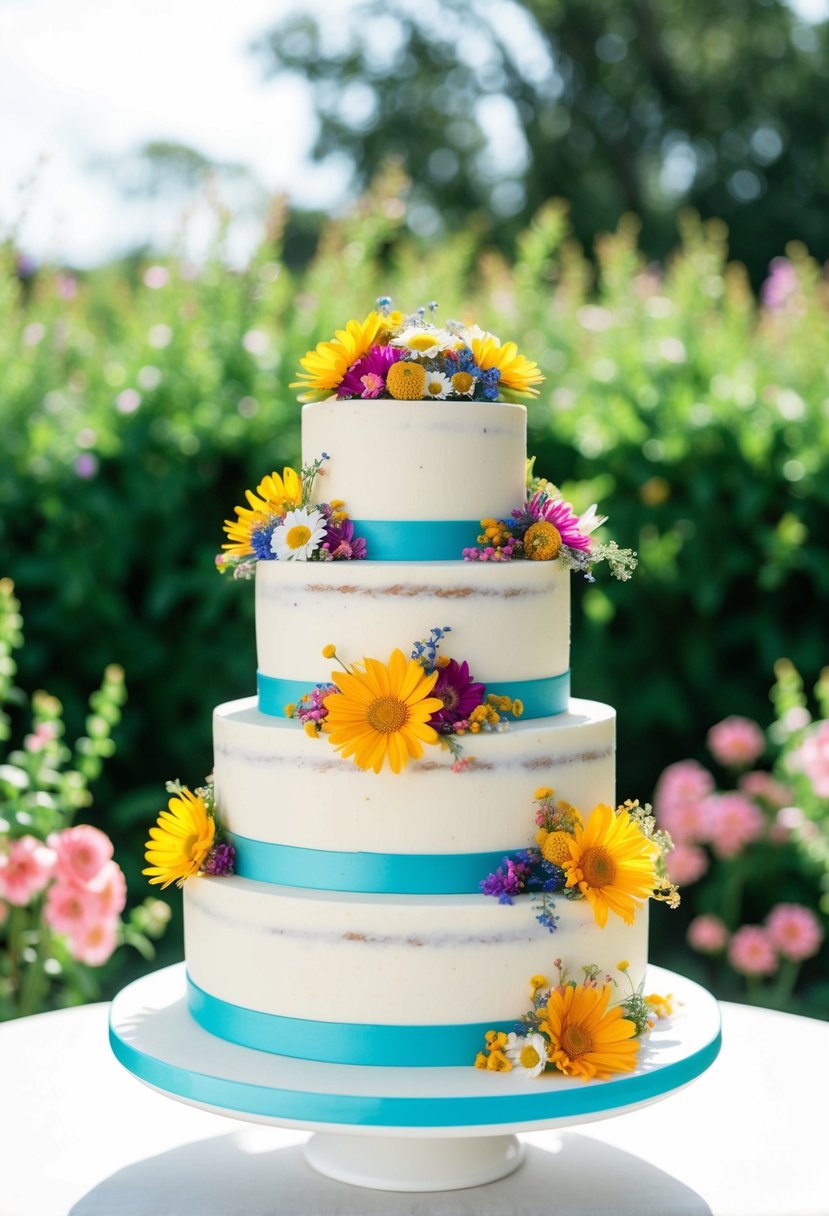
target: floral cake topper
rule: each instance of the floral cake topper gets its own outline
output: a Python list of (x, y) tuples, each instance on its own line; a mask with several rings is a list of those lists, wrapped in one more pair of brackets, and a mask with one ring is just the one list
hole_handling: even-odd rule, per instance
[(307, 402), (332, 398), (349, 399), (450, 400), (505, 401), (535, 397), (544, 378), (536, 364), (520, 354), (514, 342), (501, 343), (501, 339), (477, 326), (449, 320), (443, 327), (436, 321), (437, 303), (419, 309), (409, 316), (391, 308), (391, 298), (383, 296), (363, 321), (352, 320), (330, 340), (320, 342), (300, 360), (302, 370), (291, 388), (302, 390), (299, 401)]

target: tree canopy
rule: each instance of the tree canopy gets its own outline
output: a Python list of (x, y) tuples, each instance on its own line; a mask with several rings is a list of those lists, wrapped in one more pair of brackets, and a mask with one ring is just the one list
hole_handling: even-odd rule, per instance
[(402, 159), (412, 180), (410, 223), (426, 237), (462, 226), (473, 211), (489, 216), (494, 240), (507, 249), (527, 219), (548, 197), (569, 199), (575, 233), (588, 247), (598, 231), (613, 229), (621, 213), (633, 211), (643, 219), (642, 245), (651, 256), (661, 257), (676, 243), (675, 212), (683, 205), (729, 222), (732, 251), (757, 281), (792, 238), (802, 240), (821, 260), (829, 255), (829, 22), (809, 25), (781, 0), (632, 0), (623, 6), (612, 0), (410, 0), (389, 6), (387, 0), (359, 0), (331, 17), (296, 12), (271, 30), (259, 45), (270, 74), (297, 71), (310, 81), (318, 125), (313, 157), (346, 156), (353, 167), (353, 189), (360, 190), (390, 157)]

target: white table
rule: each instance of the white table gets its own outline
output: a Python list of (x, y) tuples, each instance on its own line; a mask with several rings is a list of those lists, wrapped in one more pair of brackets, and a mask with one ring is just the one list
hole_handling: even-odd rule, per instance
[(488, 1186), (461, 1191), (407, 1195), (356, 1189), (314, 1174), (298, 1150), (306, 1133), (242, 1124), (165, 1098), (141, 1085), (113, 1060), (107, 1042), (107, 1005), (99, 1005), (40, 1015), (0, 1026), (0, 1216), (319, 1216), (330, 1213), (340, 1216), (462, 1216), (557, 1216), (825, 1216), (829, 1213), (829, 1024), (737, 1005), (722, 1005), (724, 1050), (712, 1068), (683, 1092), (645, 1109), (571, 1131), (526, 1134), (527, 1158), (517, 1174)]

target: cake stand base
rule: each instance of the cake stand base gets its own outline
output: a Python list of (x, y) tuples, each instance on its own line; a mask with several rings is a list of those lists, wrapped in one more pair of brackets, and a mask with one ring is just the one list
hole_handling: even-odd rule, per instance
[(514, 1172), (523, 1161), (524, 1147), (515, 1135), (460, 1138), (456, 1137), (396, 1139), (335, 1133), (316, 1133), (302, 1146), (305, 1159), (318, 1172), (339, 1181), (366, 1188), (407, 1192), (446, 1191), (471, 1187), (493, 1182)]
[(716, 1000), (699, 985), (660, 968), (650, 967), (645, 989), (672, 995), (676, 1015), (658, 1024), (642, 1043), (635, 1072), (592, 1083), (548, 1073), (533, 1079), (517, 1073), (494, 1073), (469, 1067), (359, 1067), (306, 1061), (241, 1047), (210, 1035), (192, 1019), (186, 1005), (184, 964), (151, 973), (127, 987), (112, 1002), (109, 1039), (117, 1059), (140, 1080), (163, 1094), (208, 1111), (252, 1122), (317, 1132), (304, 1147), (306, 1161), (321, 1174), (357, 1186), (394, 1191), (438, 1191), (473, 1187), (505, 1177), (519, 1167), (523, 1151), (514, 1133), (568, 1126), (624, 1114), (669, 1096), (695, 1079), (712, 1064), (720, 1048), (720, 1017)]

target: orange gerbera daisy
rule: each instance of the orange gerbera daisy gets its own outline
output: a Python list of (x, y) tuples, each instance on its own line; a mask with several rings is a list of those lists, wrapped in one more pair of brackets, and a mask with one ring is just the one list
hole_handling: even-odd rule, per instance
[(608, 1009), (612, 986), (565, 985), (552, 991), (539, 1020), (540, 1029), (549, 1039), (551, 1046), (549, 1059), (563, 1074), (580, 1077), (584, 1080), (606, 1080), (612, 1073), (632, 1071), (635, 1067), (639, 1046), (634, 1022), (624, 1017), (620, 1005)]

